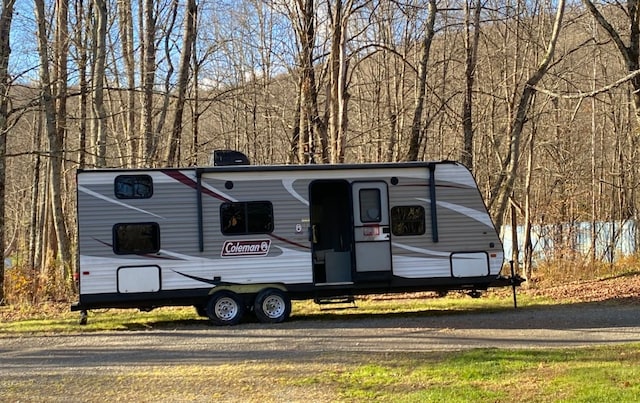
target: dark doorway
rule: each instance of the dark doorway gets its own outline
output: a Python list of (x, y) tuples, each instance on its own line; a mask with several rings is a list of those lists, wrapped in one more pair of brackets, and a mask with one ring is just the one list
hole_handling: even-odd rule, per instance
[(344, 180), (334, 180), (326, 181), (313, 181), (310, 186), (310, 212), (312, 247), (312, 254), (314, 270), (314, 284), (324, 284), (347, 283), (352, 282), (353, 223), (351, 201), (350, 196), (351, 192), (349, 183)]

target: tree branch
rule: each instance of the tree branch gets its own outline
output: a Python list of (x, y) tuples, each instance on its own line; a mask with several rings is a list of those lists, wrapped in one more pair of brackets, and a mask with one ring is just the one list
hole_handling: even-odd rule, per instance
[[(573, 94), (562, 94), (558, 93), (542, 88), (535, 86), (530, 86), (536, 91), (555, 98), (570, 99), (580, 99), (592, 97), (596, 96), (602, 93), (607, 92), (621, 85), (639, 75), (640, 75), (640, 68), (623, 77), (613, 83), (598, 89), (588, 92), (581, 92)], [(633, 92), (640, 92), (640, 90), (636, 90)]]

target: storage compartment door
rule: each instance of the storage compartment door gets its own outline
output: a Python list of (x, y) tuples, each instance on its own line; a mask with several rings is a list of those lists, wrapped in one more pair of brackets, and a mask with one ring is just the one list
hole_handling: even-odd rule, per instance
[(161, 279), (160, 278), (160, 266), (132, 266), (120, 267), (117, 271), (117, 285), (119, 293), (129, 293), (152, 292), (156, 292), (160, 290)]
[(490, 274), (489, 257), (486, 252), (461, 252), (459, 253), (452, 253), (450, 258), (451, 262), (451, 272), (453, 277), (476, 277), (487, 276)]

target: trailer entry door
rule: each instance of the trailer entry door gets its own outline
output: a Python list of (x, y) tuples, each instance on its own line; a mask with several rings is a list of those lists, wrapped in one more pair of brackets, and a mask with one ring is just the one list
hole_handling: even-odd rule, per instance
[(387, 186), (386, 182), (357, 182), (352, 184), (352, 192), (354, 224), (355, 258), (356, 273), (361, 280), (377, 278), (388, 278), (391, 273), (391, 258), (390, 227)]
[(345, 180), (317, 180), (310, 183), (310, 212), (314, 283), (318, 285), (329, 284), (352, 284), (352, 214), (349, 183)]

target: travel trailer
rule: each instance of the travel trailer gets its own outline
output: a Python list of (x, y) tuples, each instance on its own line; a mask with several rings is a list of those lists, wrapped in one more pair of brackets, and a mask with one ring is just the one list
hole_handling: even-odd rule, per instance
[(240, 165), (155, 169), (94, 169), (77, 171), (78, 269), (79, 300), (71, 310), (86, 312), (98, 308), (137, 308), (146, 310), (162, 306), (194, 305), (199, 313), (219, 325), (237, 324), (250, 311), (262, 322), (277, 323), (289, 318), (292, 300), (313, 299), (319, 303), (353, 299), (357, 295), (427, 291), (468, 290), (473, 296), (490, 287), (519, 285), (522, 279), (502, 276), (503, 247), (471, 172), (460, 163), (446, 161), (424, 162), (322, 165), (285, 165), (263, 166)]

